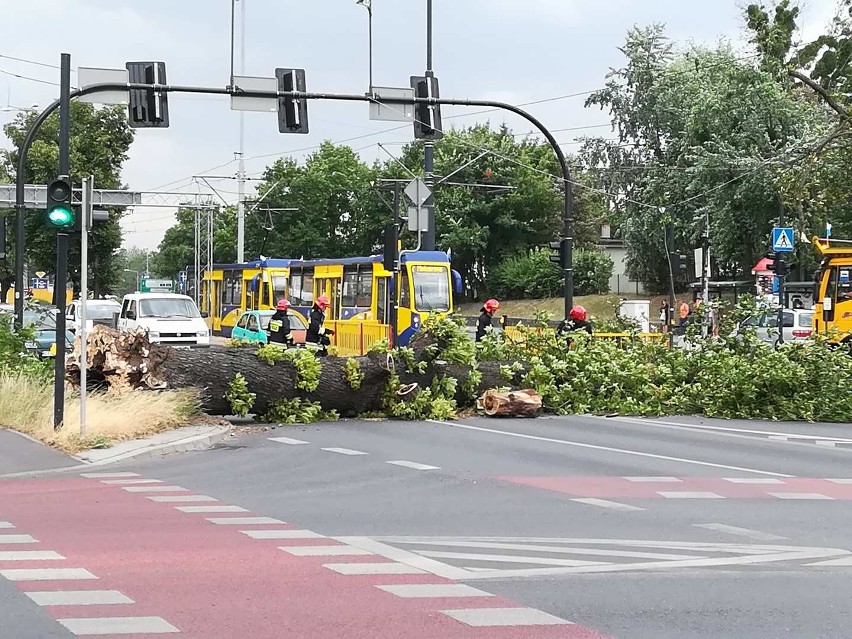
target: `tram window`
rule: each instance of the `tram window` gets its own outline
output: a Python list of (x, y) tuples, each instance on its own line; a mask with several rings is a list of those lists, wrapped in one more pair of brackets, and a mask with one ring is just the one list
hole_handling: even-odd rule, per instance
[(356, 266), (344, 268), (342, 303), (342, 307), (353, 307), (357, 306), (358, 290), (358, 271)]
[(302, 269), (291, 269), (289, 287), (289, 296), (291, 304), (295, 306), (301, 306), (302, 304), (301, 300), (302, 284)]
[(358, 279), (357, 296), (355, 305), (360, 308), (371, 308), (372, 304), (372, 289), (373, 283), (371, 266), (363, 266), (359, 268)]
[(313, 268), (305, 268), (303, 274), (301, 301), (303, 306), (309, 306), (313, 304), (313, 294), (314, 272)]
[(233, 275), (232, 285), (231, 304), (233, 305), (242, 306), (242, 296), (243, 286), (242, 273), (238, 272), (234, 272)]
[(386, 324), (387, 296), (389, 278), (383, 277), (377, 279), (377, 319), (380, 324)]
[(400, 306), (404, 308), (411, 308), (411, 302), (409, 286), (409, 277), (407, 267), (401, 271), (400, 298)]
[(280, 275), (276, 275), (272, 277), (272, 282), (273, 298), (275, 302), (286, 299), (288, 295), (288, 284), (287, 277)]

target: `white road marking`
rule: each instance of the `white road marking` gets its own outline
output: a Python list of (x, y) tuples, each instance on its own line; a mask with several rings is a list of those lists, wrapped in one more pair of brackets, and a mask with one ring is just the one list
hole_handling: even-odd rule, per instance
[(326, 537), (320, 534), (307, 530), (245, 530), (240, 532), (254, 539), (266, 540), (289, 539), (325, 539)]
[(785, 435), (770, 435), (769, 434), (768, 439), (774, 441), (782, 441), (786, 442), (791, 441), (789, 437)]
[(440, 551), (420, 551), (421, 556), (439, 559), (458, 559), (489, 562), (531, 564), (550, 566), (575, 567), (586, 566), (597, 566), (611, 564), (611, 562), (588, 561), (582, 560), (560, 559), (536, 556), (493, 555), (487, 554), (450, 552)]
[(832, 497), (817, 493), (810, 493), (783, 492), (779, 493), (768, 493), (772, 496), (780, 499), (795, 500), (834, 500), (834, 498)]
[(726, 498), (713, 492), (703, 491), (658, 491), (658, 494), (665, 498), (672, 499), (724, 499)]
[(641, 511), (646, 510), (643, 508), (596, 498), (573, 498), (572, 501), (588, 505), (598, 506), (600, 507), (627, 512), (636, 511)]
[(345, 545), (340, 545), (336, 546), (309, 546), (279, 547), (279, 549), (295, 556), (309, 557), (310, 556), (363, 556), (374, 555), (371, 552), (363, 549)]
[(423, 574), (423, 571), (412, 566), (396, 562), (388, 563), (363, 562), (359, 563), (344, 563), (324, 564), (324, 567), (340, 574), (347, 575), (396, 575)]
[(86, 478), (101, 479), (116, 478), (139, 477), (139, 474), (131, 472), (109, 472), (105, 473), (84, 473), (80, 475)]
[(848, 556), (842, 558), (826, 561), (807, 564), (805, 565), (812, 566), (852, 566), (852, 556)]
[(844, 485), (848, 484), (852, 484), (852, 479), (828, 479), (825, 481), (827, 481), (838, 484)]
[(360, 451), (344, 448), (322, 448), (323, 451), (352, 456), (361, 455), (367, 455), (368, 453)]
[(74, 634), (86, 636), (132, 634), (157, 634), (180, 633), (178, 629), (160, 617), (103, 617), (101, 618), (88, 618), (58, 619), (57, 621)]
[(642, 483), (646, 482), (649, 483), (681, 483), (684, 481), (682, 479), (674, 477), (624, 477), (623, 479), (633, 482)]
[(309, 442), (290, 438), (284, 437), (276, 437), (272, 438), (267, 438), (271, 441), (284, 444), (291, 445), (304, 445), (309, 444)]
[(778, 535), (719, 523), (709, 523), (707, 524), (692, 524), (697, 527), (745, 537), (757, 540), (769, 541), (778, 540), (784, 540), (789, 538)]
[(102, 480), (101, 484), (102, 483), (108, 485), (134, 485), (155, 484), (159, 484), (164, 483), (160, 480), (152, 479), (114, 479), (112, 480)]
[(248, 510), (239, 506), (225, 505), (208, 505), (204, 506), (180, 506), (174, 507), (178, 510), (185, 513), (241, 513), (248, 512)]
[(0, 529), (11, 529), (15, 527), (9, 522), (4, 521), (0, 521)]
[(444, 614), (471, 627), (508, 627), (558, 625), (571, 625), (573, 623), (535, 609), (518, 607), (520, 608), (493, 608), (450, 610), (440, 611)]
[(270, 517), (230, 517), (228, 518), (207, 518), (207, 520), (214, 524), (221, 525), (259, 525), (282, 524), (286, 522)]
[(786, 483), (782, 480), (774, 478), (723, 478), (724, 481), (739, 484), (783, 484)]
[(836, 447), (838, 443), (842, 444), (847, 442), (842, 442), (822, 440), (814, 441), (816, 445), (825, 447), (834, 448)]
[(16, 569), (0, 570), (0, 576), (13, 581), (49, 581), (72, 580), (92, 580), (98, 578), (86, 569), (76, 568), (46, 568), (44, 569)]
[(462, 429), (489, 433), (493, 434), (571, 446), (580, 448), (598, 450), (655, 459), (659, 459), (696, 465), (710, 467), (781, 477), (795, 477), (792, 475), (786, 474), (701, 461), (655, 454), (632, 450), (616, 448), (558, 439), (530, 435), (526, 434), (468, 425), (464, 424), (446, 422), (438, 420), (426, 420), (432, 423)]
[(53, 551), (0, 551), (0, 561), (37, 561), (62, 560), (66, 558)]
[(31, 536), (24, 534), (0, 534), (0, 544), (22, 544), (35, 543), (38, 541)]
[(450, 598), (473, 597), (493, 597), (494, 595), (464, 584), (404, 584), (400, 585), (376, 585), (377, 588), (399, 597), (404, 598)]
[(418, 470), (440, 470), (440, 467), (417, 463), (416, 462), (404, 461), (389, 461), (385, 463), (398, 466)]
[(131, 599), (117, 590), (84, 590), (80, 591), (50, 591), (28, 592), (24, 593), (37, 604), (41, 606), (86, 605), (98, 605), (131, 604), (136, 603)]
[(703, 558), (692, 555), (657, 553), (628, 551), (594, 548), (587, 548), (572, 546), (560, 546), (532, 544), (475, 541), (460, 540), (462, 541), (436, 541), (420, 543), (416, 541), (410, 542), (416, 545), (427, 545), (447, 547), (481, 548), (495, 550), (515, 550), (584, 555), (598, 555), (619, 557), (668, 560), (677, 560)]
[(459, 580), (470, 574), (463, 569), (430, 559), (415, 553), (388, 545), (367, 537), (336, 537), (336, 541), (367, 550), (390, 560), (416, 569), (418, 573), (426, 572), (452, 580)]
[(148, 496), (147, 498), (152, 501), (162, 503), (188, 503), (195, 502), (217, 502), (218, 500), (212, 497), (204, 495), (170, 495), (168, 496)]
[(122, 490), (135, 493), (152, 492), (189, 492), (188, 490), (182, 487), (170, 485), (148, 485), (144, 486), (133, 486), (123, 487)]

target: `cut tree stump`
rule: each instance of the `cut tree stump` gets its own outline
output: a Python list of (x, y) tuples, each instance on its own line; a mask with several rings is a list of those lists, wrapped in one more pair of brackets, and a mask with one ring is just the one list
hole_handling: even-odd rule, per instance
[(503, 392), (488, 390), (480, 400), (487, 416), (500, 416), (533, 417), (539, 413), (542, 407), (542, 399), (540, 394), (532, 389)]

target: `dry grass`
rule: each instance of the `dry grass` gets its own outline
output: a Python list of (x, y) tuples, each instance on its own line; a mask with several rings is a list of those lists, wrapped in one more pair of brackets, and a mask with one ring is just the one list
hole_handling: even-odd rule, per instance
[(0, 376), (0, 427), (12, 428), (69, 453), (96, 447), (107, 447), (113, 443), (140, 438), (185, 425), (198, 411), (198, 397), (193, 391), (178, 391), (156, 392), (133, 391), (120, 394), (108, 393), (90, 394), (87, 399), (87, 435), (85, 439), (80, 438), (80, 399), (77, 390), (68, 389), (65, 408), (66, 424), (58, 431), (53, 430), (53, 395), (52, 384), (13, 374)]

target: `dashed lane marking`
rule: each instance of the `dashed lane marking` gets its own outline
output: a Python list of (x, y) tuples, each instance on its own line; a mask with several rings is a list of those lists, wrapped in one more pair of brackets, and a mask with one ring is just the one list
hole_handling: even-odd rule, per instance
[(478, 597), (493, 597), (494, 595), (464, 584), (403, 584), (401, 585), (378, 585), (377, 588), (401, 598), (455, 598)]
[(785, 540), (789, 538), (778, 535), (719, 523), (708, 523), (706, 524), (692, 524), (696, 527), (745, 537), (757, 540), (769, 541), (778, 540)]
[(315, 532), (307, 530), (298, 530), (292, 529), (290, 530), (245, 530), (240, 532), (254, 539), (263, 540), (300, 539), (325, 539), (325, 536)]
[(123, 487), (122, 489), (128, 492), (136, 493), (153, 492), (189, 492), (188, 490), (182, 487), (170, 485), (147, 485), (145, 486), (131, 486)]
[(852, 479), (846, 478), (843, 478), (839, 479), (827, 479), (827, 481), (837, 484), (843, 485), (852, 484)]
[(37, 543), (36, 539), (29, 535), (23, 534), (0, 534), (0, 544), (22, 544)]
[(644, 476), (640, 477), (624, 477), (625, 480), (637, 483), (682, 483), (682, 479), (675, 477), (663, 477)]
[(583, 504), (596, 506), (616, 510), (627, 512), (636, 511), (641, 511), (645, 510), (644, 508), (616, 502), (595, 498), (573, 498), (571, 501)]
[(246, 509), (238, 506), (226, 505), (209, 505), (205, 506), (180, 506), (174, 507), (178, 510), (185, 513), (241, 513), (250, 512)]
[(667, 499), (726, 499), (723, 496), (712, 492), (702, 491), (658, 491), (658, 494)]
[(373, 553), (360, 548), (344, 545), (336, 546), (309, 546), (279, 547), (279, 549), (295, 556), (309, 557), (310, 556), (364, 556), (373, 555)]
[(834, 498), (823, 494), (813, 493), (779, 492), (781, 493), (768, 493), (773, 496), (780, 499), (793, 500), (834, 500)]
[(82, 636), (143, 634), (157, 634), (180, 633), (178, 629), (160, 617), (104, 617), (102, 618), (92, 618), (58, 619), (57, 621), (74, 634)]
[(4, 521), (0, 521), (0, 529), (11, 529), (15, 527), (9, 522)]
[(385, 463), (398, 466), (416, 470), (420, 470), (424, 471), (429, 470), (440, 470), (440, 467), (423, 464), (415, 462), (401, 460), (399, 461), (389, 461)]
[(309, 444), (309, 442), (285, 437), (276, 437), (274, 438), (267, 438), (271, 441), (283, 444), (290, 445), (304, 445)]
[(344, 448), (322, 448), (321, 450), (334, 453), (351, 456), (363, 455), (367, 455), (368, 453), (360, 451)]
[(17, 582), (22, 581), (51, 581), (74, 580), (94, 580), (99, 578), (84, 568), (45, 568), (43, 569), (8, 569), (4, 570), (0, 569), (0, 575), (8, 580)]
[(509, 627), (537, 625), (541, 626), (550, 625), (573, 625), (572, 623), (539, 610), (519, 607), (520, 608), (488, 608), (478, 609), (444, 610), (442, 613), (460, 622), (473, 627)]
[(105, 473), (85, 473), (81, 474), (82, 477), (96, 479), (124, 478), (135, 477), (139, 477), (139, 473), (127, 472), (109, 472)]
[(345, 575), (399, 575), (424, 574), (424, 571), (409, 565), (395, 562), (385, 563), (377, 563), (373, 562), (363, 563), (342, 563), (324, 564), (324, 567), (338, 573)]
[(171, 495), (167, 496), (148, 496), (147, 498), (152, 501), (162, 503), (181, 503), (204, 502), (217, 502), (217, 499), (206, 495)]
[(723, 478), (724, 481), (737, 484), (781, 484), (785, 483), (781, 479), (773, 478), (747, 478)]
[(37, 561), (62, 560), (66, 558), (53, 551), (0, 551), (0, 561)]
[(102, 483), (108, 485), (133, 485), (156, 484), (160, 484), (164, 483), (160, 480), (152, 479), (113, 479), (111, 480), (102, 480), (101, 484)]
[(214, 524), (221, 525), (260, 525), (283, 524), (286, 522), (270, 517), (227, 517), (225, 518), (207, 518), (207, 520)]
[(80, 591), (50, 591), (28, 592), (24, 593), (37, 604), (41, 606), (67, 606), (103, 605), (132, 604), (136, 602), (117, 590), (82, 590)]

